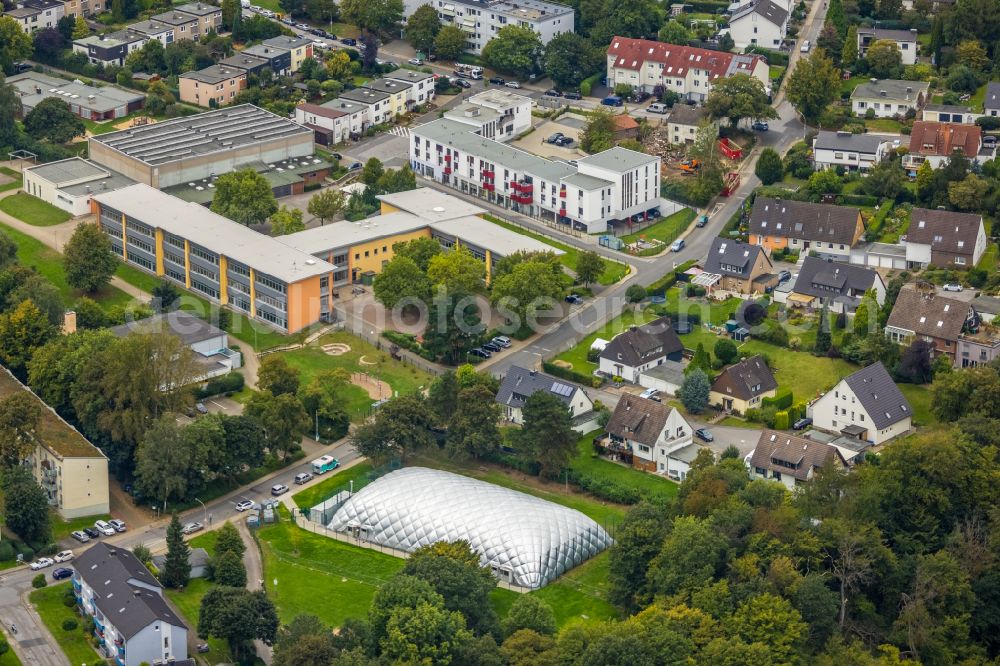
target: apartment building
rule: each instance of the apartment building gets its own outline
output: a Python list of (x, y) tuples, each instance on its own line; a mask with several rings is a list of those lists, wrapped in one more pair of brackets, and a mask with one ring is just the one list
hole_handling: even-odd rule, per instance
[(186, 72), (179, 77), (178, 82), (180, 101), (205, 107), (212, 106), (225, 106), (232, 103), (235, 99), (237, 94), (247, 86), (247, 71), (243, 69), (224, 65), (220, 63), (198, 71)]
[(435, 86), (437, 75), (425, 72), (400, 68), (383, 76), (383, 78), (399, 81), (406, 83), (412, 84), (411, 94), (413, 103), (420, 105), (430, 101), (436, 96)]
[(155, 39), (161, 42), (165, 46), (176, 40), (175, 29), (173, 25), (155, 20), (147, 20), (128, 25), (127, 29), (133, 32), (144, 35), (149, 39)]
[(392, 105), (389, 94), (368, 88), (357, 88), (341, 92), (341, 96), (331, 102), (335, 104), (341, 101), (353, 102), (367, 108), (366, 118), (367, 122), (366, 127), (390, 122), (395, 117), (392, 113)]
[(331, 146), (352, 139), (357, 139), (370, 123), (368, 119), (369, 106), (343, 100), (334, 100), (320, 105), (305, 103), (299, 104), (295, 109), (295, 118), (297, 123), (313, 131), (316, 144)]
[(222, 33), (222, 7), (205, 2), (192, 2), (174, 7), (172, 11), (188, 15), (197, 18), (198, 24), (195, 29), (195, 33), (199, 38), (209, 32)]
[(141, 49), (148, 40), (147, 36), (127, 30), (122, 30), (112, 33), (88, 36), (73, 41), (73, 52), (85, 54), (91, 64), (107, 66), (112, 65), (123, 67), (127, 57), (131, 52)]
[(297, 73), (304, 59), (313, 57), (313, 48), (312, 39), (308, 37), (283, 35), (273, 38), (267, 39), (262, 42), (262, 46), (281, 48), (288, 50), (290, 55), (289, 73)]
[(139, 666), (143, 664), (165, 664), (187, 659), (187, 627), (164, 600), (162, 586), (139, 559), (125, 548), (116, 547), (102, 541), (95, 544), (77, 556), (74, 562), (72, 583), (77, 604), (82, 614), (94, 620), (94, 637), (103, 653), (114, 660), (116, 666)]
[(568, 6), (540, 0), (433, 0), (404, 0), (404, 14), (408, 19), (421, 5), (430, 4), (435, 8), (442, 23), (456, 26), (466, 34), (466, 49), (475, 54), (481, 54), (483, 48), (504, 26), (513, 25), (530, 29), (538, 35), (543, 45), (559, 34), (574, 31), (574, 10)]
[(170, 26), (173, 30), (173, 37), (178, 40), (185, 39), (196, 40), (200, 38), (199, 28), (200, 24), (198, 17), (185, 13), (174, 10), (151, 16), (151, 21), (161, 24), (165, 26)]
[(259, 58), (267, 61), (267, 65), (275, 75), (286, 75), (290, 73), (291, 69), (291, 52), (288, 48), (268, 46), (264, 44), (259, 44), (249, 47), (240, 52), (240, 54)]
[(24, 32), (30, 34), (38, 30), (46, 28), (56, 28), (59, 20), (65, 15), (65, 8), (63, 3), (57, 0), (24, 0), (14, 8), (4, 12), (3, 15), (15, 20)]
[(609, 86), (626, 84), (650, 93), (659, 86), (676, 93), (689, 100), (704, 101), (710, 91), (713, 81), (740, 73), (748, 74), (760, 81), (766, 91), (770, 92), (769, 68), (766, 59), (758, 55), (735, 54), (698, 48), (616, 36), (607, 50), (607, 78)]
[(242, 52), (237, 52), (232, 56), (219, 60), (217, 64), (223, 68), (244, 70), (247, 74), (259, 75), (261, 71), (269, 67), (269, 61), (263, 58), (259, 58)]

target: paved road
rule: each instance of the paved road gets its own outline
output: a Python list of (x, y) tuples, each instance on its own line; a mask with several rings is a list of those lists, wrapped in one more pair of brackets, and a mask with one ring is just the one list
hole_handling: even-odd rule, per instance
[[(239, 519), (236, 523), (237, 529), (246, 548), (245, 552), (244, 563), (247, 575), (247, 588), (251, 591), (262, 589), (264, 581), (262, 558), (258, 545), (251, 535), (245, 521)], [(260, 640), (255, 640), (254, 644), (257, 656), (261, 658), (268, 665), (272, 664), (273, 654), (273, 648)]]
[[(37, 573), (25, 566), (19, 569), (7, 571), (0, 575), (0, 621), (7, 639), (23, 664), (34, 666), (71, 666), (58, 643), (46, 629), (28, 601), (27, 595), (32, 591), (31, 580)], [(11, 624), (16, 625), (18, 631), (16, 635), (10, 631)]]

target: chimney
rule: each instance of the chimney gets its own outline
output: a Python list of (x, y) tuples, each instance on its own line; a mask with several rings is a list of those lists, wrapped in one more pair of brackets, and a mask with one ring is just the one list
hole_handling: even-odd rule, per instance
[(62, 329), (62, 333), (68, 335), (77, 331), (77, 323), (75, 310), (67, 310), (64, 314), (64, 319)]

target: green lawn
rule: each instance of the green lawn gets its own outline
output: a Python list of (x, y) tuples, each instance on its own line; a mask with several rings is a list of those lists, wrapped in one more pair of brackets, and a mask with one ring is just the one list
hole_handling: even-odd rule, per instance
[(658, 496), (667, 499), (676, 496), (679, 486), (671, 481), (659, 475), (646, 473), (633, 468), (611, 462), (597, 456), (594, 450), (592, 442), (595, 436), (601, 434), (599, 430), (583, 435), (579, 440), (577, 446), (578, 455), (570, 462), (570, 467), (576, 472), (605, 478), (625, 486), (634, 487), (645, 494)]
[[(16, 189), (20, 187), (22, 183), (22, 174), (8, 167), (0, 167), (0, 173), (9, 176), (13, 179), (12, 181), (4, 184), (0, 184), (0, 192), (3, 192)], [(3, 662), (2, 658), (0, 658), (0, 664), (4, 663)]]
[(987, 86), (989, 84), (982, 84), (967, 102), (963, 103), (973, 109), (973, 111), (980, 112), (983, 110)]
[(738, 347), (742, 356), (750, 356), (760, 353), (767, 354), (780, 389), (792, 389), (795, 401), (804, 401), (817, 397), (818, 392), (827, 390), (842, 378), (857, 371), (859, 367), (841, 359), (832, 359), (825, 357), (817, 357), (808, 352), (791, 350), (756, 340), (752, 340)]
[(665, 250), (665, 246), (673, 242), (689, 225), (696, 215), (695, 211), (689, 208), (684, 208), (667, 217), (663, 218), (654, 224), (637, 232), (621, 237), (624, 242), (631, 244), (643, 239), (660, 241), (663, 245), (647, 250), (651, 255)]
[[(491, 215), (487, 214), (483, 217), (492, 222), (517, 233), (533, 238), (538, 241), (544, 243), (564, 252), (559, 258), (561, 263), (571, 270), (575, 270), (580, 250), (547, 237), (530, 231)], [(614, 284), (623, 278), (628, 272), (628, 266), (622, 263), (602, 258), (604, 270), (598, 281), (602, 285)]]
[[(386, 352), (377, 350), (374, 346), (359, 338), (342, 331), (338, 331), (324, 336), (309, 347), (281, 353), (286, 361), (301, 372), (303, 384), (308, 383), (319, 371), (341, 369), (351, 372), (366, 372), (388, 383), (394, 392), (401, 394), (409, 393), (428, 387), (432, 377), (421, 370), (394, 360)], [(364, 419), (374, 399), (361, 387), (349, 385), (344, 388), (344, 404), (353, 420)], [(322, 350), (320, 346), (334, 343), (349, 345), (350, 351), (338, 356), (331, 356)]]
[(913, 416), (912, 420), (914, 425), (925, 426), (932, 425), (938, 423), (937, 419), (930, 411), (931, 394), (929, 389), (929, 385), (919, 385), (902, 383), (897, 385), (910, 404), (913, 411)]
[(293, 495), (293, 499), (298, 507), (302, 509), (308, 509), (322, 502), (340, 488), (349, 486), (349, 481), (354, 480), (354, 491), (363, 487), (368, 481), (367, 474), (372, 471), (373, 465), (368, 462), (363, 462), (345, 470), (336, 470), (322, 481)]
[(39, 227), (58, 225), (71, 219), (71, 214), (24, 192), (16, 194), (0, 199), (0, 210), (26, 223)]
[(93, 526), (94, 522), (98, 520), (108, 520), (112, 517), (108, 514), (103, 514), (77, 518), (69, 520), (63, 520), (55, 511), (50, 512), (53, 537), (53, 542), (58, 542), (66, 538), (74, 531), (81, 530), (85, 527)]
[[(65, 305), (71, 306), (83, 293), (72, 288), (67, 282), (62, 263), (62, 255), (40, 241), (6, 225), (0, 224), (0, 230), (11, 238), (18, 246), (17, 256), (21, 264), (35, 269), (60, 291)], [(116, 305), (125, 305), (132, 300), (127, 294), (112, 286), (107, 286), (95, 294), (88, 295), (99, 303), (106, 309)]]
[(13, 647), (6, 652), (0, 655), (0, 666), (23, 666), (22, 662), (14, 651)]
[[(188, 584), (183, 590), (173, 589), (165, 589), (166, 596), (176, 607), (186, 621), (191, 631), (196, 633), (199, 620), (201, 601), (214, 584), (202, 578), (195, 578), (190, 580)], [(212, 663), (225, 662), (231, 661), (228, 645), (225, 640), (211, 638), (207, 640), (210, 649)]]
[(633, 325), (641, 325), (653, 320), (657, 317), (651, 311), (626, 309), (621, 316), (614, 318), (596, 331), (586, 336), (574, 347), (556, 356), (554, 360), (568, 363), (575, 371), (588, 374), (595, 368), (596, 364), (587, 361), (587, 353), (594, 341), (598, 338), (610, 340), (616, 335), (626, 330)]
[[(30, 600), (46, 626), (61, 647), (70, 664), (101, 663), (100, 656), (93, 647), (88, 637), (89, 620), (78, 615), (75, 605), (71, 607), (65, 606), (63, 602), (66, 590), (70, 588), (71, 582), (67, 582), (32, 591), (30, 595)], [(72, 619), (78, 622), (78, 627), (70, 631), (63, 630), (62, 625), (65, 619)]]
[(900, 133), (903, 126), (900, 122), (890, 118), (881, 118), (867, 119), (867, 117), (864, 121), (866, 127), (869, 131), (896, 134)]
[(990, 243), (981, 257), (980, 261), (977, 265), (977, 267), (992, 273), (994, 271), (998, 269), (998, 254), (1000, 254), (1000, 247), (995, 243)]

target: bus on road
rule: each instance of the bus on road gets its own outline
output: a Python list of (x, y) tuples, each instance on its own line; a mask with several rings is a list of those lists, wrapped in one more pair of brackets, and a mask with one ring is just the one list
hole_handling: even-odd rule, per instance
[(335, 458), (329, 455), (325, 455), (311, 462), (312, 471), (316, 474), (322, 474), (335, 469), (339, 466), (339, 461)]

